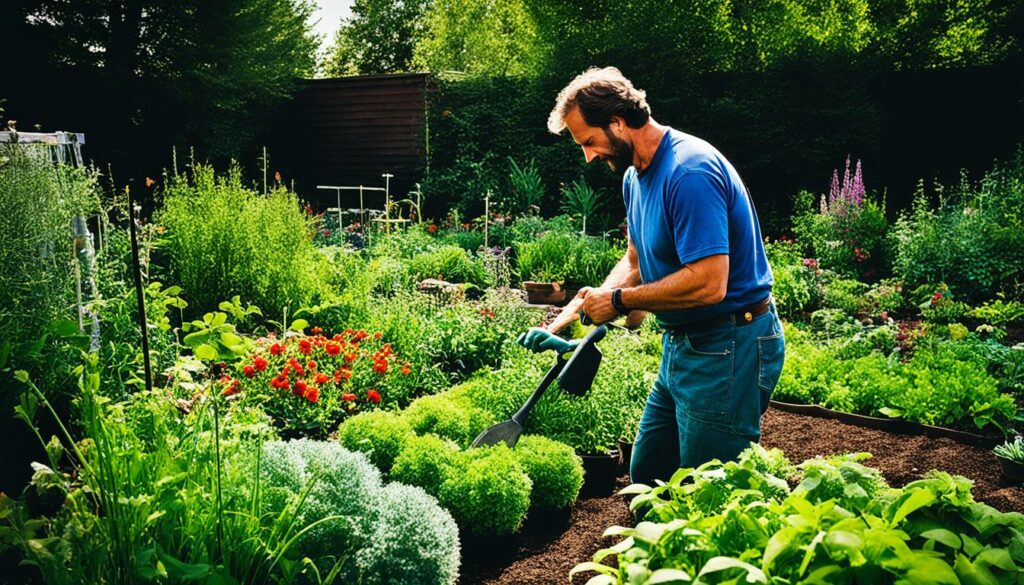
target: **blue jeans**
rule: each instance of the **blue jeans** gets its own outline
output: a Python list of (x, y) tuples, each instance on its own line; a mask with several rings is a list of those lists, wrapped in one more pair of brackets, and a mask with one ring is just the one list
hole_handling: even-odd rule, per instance
[(668, 480), (679, 467), (695, 467), (712, 459), (729, 460), (760, 439), (760, 418), (768, 406), (770, 397), (779, 379), (784, 362), (785, 342), (781, 323), (773, 302), (769, 310), (753, 319), (752, 323), (736, 326), (732, 314), (684, 331), (666, 331), (663, 337), (663, 354), (659, 374), (644, 410), (635, 442), (630, 469), (631, 481), (652, 485), (655, 479)]

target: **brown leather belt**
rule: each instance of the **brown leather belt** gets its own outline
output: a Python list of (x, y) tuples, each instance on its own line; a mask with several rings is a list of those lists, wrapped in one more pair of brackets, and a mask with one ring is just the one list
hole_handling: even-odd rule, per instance
[(735, 326), (743, 326), (751, 324), (755, 318), (769, 311), (772, 305), (773, 300), (771, 295), (757, 303), (750, 305), (730, 314), (714, 317), (697, 322), (666, 328), (668, 331), (675, 332), (698, 331), (712, 328), (716, 325), (721, 324), (723, 320), (731, 320)]

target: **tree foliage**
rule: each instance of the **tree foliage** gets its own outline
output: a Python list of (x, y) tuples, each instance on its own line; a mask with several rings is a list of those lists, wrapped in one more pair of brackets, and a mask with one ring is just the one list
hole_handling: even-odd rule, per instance
[(395, 73), (411, 71), (414, 47), (423, 35), (423, 16), (428, 0), (355, 0), (352, 9), (352, 17), (343, 20), (324, 63), (324, 72), (329, 76)]

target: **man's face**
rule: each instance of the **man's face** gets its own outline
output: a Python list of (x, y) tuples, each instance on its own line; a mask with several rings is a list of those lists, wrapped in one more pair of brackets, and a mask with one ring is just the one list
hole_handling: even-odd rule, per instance
[[(609, 127), (599, 127), (589, 126), (583, 118), (578, 106), (574, 106), (566, 115), (565, 122), (575, 142), (582, 147), (586, 162), (590, 163), (596, 159), (606, 161), (611, 169), (621, 175), (633, 163), (634, 155), (634, 149), (631, 143), (616, 135), (612, 128), (616, 126), (615, 122)], [(625, 126), (619, 122), (618, 126)]]

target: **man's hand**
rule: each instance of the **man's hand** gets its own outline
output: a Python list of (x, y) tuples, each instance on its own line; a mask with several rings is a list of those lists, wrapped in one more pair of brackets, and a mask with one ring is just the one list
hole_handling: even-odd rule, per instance
[(547, 330), (540, 328), (532, 328), (519, 336), (517, 340), (517, 343), (535, 352), (541, 352), (551, 349), (560, 354), (572, 352), (579, 343), (579, 340), (568, 341), (561, 338)]
[(613, 289), (601, 288), (588, 288), (586, 289), (581, 289), (580, 293), (583, 297), (583, 304), (581, 309), (592, 322), (599, 325), (616, 319), (619, 315), (611, 303)]

